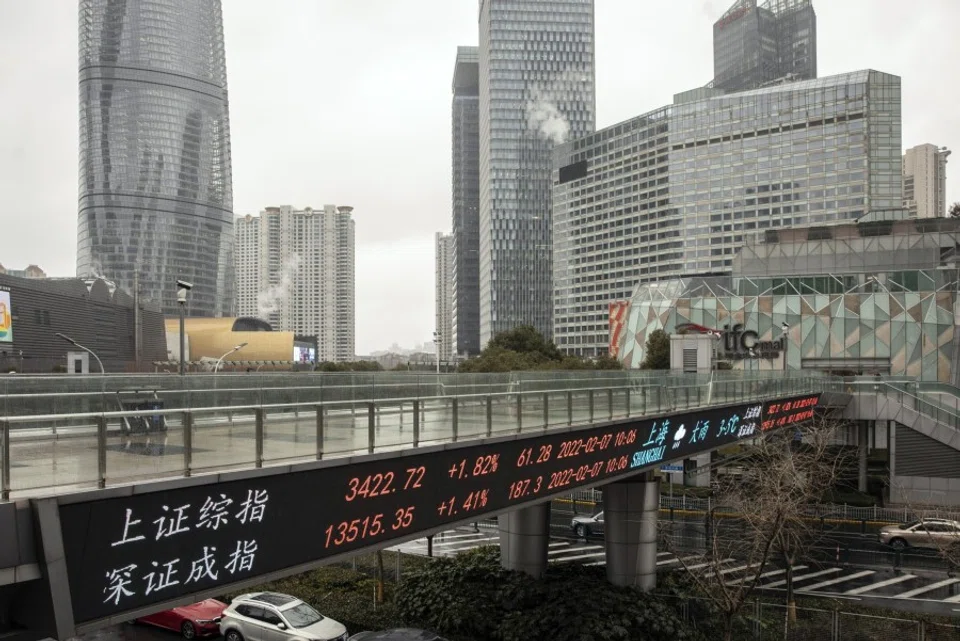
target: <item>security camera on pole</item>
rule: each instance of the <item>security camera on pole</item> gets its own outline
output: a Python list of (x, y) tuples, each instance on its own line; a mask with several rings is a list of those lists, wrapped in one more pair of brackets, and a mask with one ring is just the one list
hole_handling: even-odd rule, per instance
[(193, 287), (192, 283), (179, 279), (176, 281), (177, 287), (177, 299), (179, 306), (179, 374), (185, 376), (185, 307), (187, 300), (187, 294)]

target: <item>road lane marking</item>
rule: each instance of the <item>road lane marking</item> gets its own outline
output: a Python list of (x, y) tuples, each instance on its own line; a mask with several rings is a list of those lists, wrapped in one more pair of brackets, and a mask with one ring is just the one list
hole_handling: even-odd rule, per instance
[(829, 586), (872, 575), (876, 573), (874, 570), (866, 570), (852, 574), (843, 576), (800, 588), (798, 588), (798, 591), (814, 591)]
[(919, 595), (928, 592), (957, 583), (960, 583), (960, 579), (956, 578), (948, 578), (929, 585), (910, 590), (896, 595), (894, 598), (901, 599), (911, 598)]
[[(828, 569), (793, 577), (794, 584), (795, 582), (817, 577), (833, 573), (840, 572), (842, 568), (830, 568)], [(787, 580), (785, 579), (762, 585), (763, 589), (784, 586), (787, 584)]]
[(865, 586), (846, 591), (842, 594), (849, 595), (857, 595), (876, 590), (880, 588), (884, 587), (912, 579), (917, 577), (914, 575), (906, 574), (901, 576), (895, 577)]

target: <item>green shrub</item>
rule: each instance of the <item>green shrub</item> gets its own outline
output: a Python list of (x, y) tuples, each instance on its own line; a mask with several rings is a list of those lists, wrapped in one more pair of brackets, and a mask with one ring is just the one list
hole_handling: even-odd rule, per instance
[(578, 641), (594, 639), (632, 641), (680, 641), (706, 638), (692, 632), (682, 623), (672, 600), (641, 592), (633, 587), (617, 587), (607, 583), (604, 568), (565, 564), (550, 566), (542, 580), (536, 580), (522, 573), (501, 569), (497, 548), (480, 549), (448, 559), (439, 559), (430, 566), (407, 576), (397, 599), (398, 614), (410, 624), (436, 630), (441, 633), (494, 641)]

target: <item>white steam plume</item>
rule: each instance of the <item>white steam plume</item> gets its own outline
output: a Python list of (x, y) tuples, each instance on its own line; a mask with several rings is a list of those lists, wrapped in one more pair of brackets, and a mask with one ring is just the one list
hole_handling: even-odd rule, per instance
[(586, 72), (571, 71), (560, 73), (547, 87), (535, 86), (531, 89), (531, 96), (526, 105), (526, 110), (529, 128), (539, 134), (541, 138), (556, 144), (562, 144), (568, 140), (571, 128), (569, 122), (557, 106), (564, 93), (572, 93), (575, 97), (582, 93), (583, 87), (589, 80)]
[(288, 297), (295, 277), (299, 269), (301, 261), (300, 256), (294, 252), (281, 267), (281, 277), (278, 283), (259, 293), (257, 298), (258, 316), (263, 319), (279, 310), (281, 305)]

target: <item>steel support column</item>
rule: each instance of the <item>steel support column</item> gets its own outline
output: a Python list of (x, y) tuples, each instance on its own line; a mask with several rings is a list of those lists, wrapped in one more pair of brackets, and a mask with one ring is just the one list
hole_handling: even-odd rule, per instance
[(502, 567), (509, 570), (521, 571), (535, 577), (541, 577), (547, 567), (550, 532), (550, 503), (546, 502), (498, 516), (501, 560)]
[(659, 506), (659, 481), (649, 473), (634, 479), (612, 483), (603, 487), (604, 523), (607, 579), (616, 586), (636, 585), (646, 592), (656, 587), (657, 536), (657, 522)]

